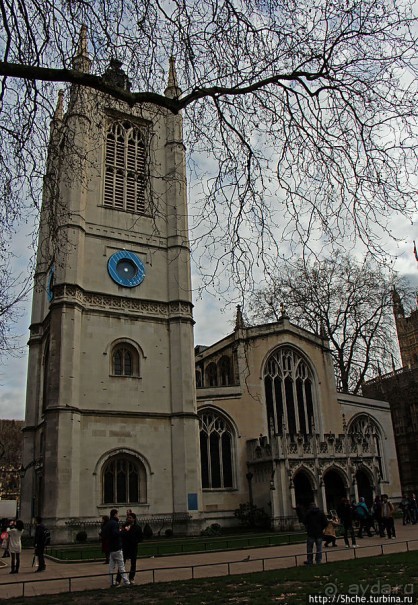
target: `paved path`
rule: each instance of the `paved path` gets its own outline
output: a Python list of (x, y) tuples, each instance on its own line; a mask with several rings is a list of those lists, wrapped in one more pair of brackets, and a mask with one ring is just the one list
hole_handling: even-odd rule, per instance
[[(306, 544), (295, 544), (242, 550), (176, 555), (138, 560), (137, 584), (206, 577), (277, 569), (302, 565), (306, 557)], [(25, 550), (22, 554), (21, 568), (18, 575), (10, 575), (10, 559), (0, 559), (0, 600), (23, 594), (27, 596), (65, 592), (108, 587), (107, 565), (100, 563), (58, 563), (47, 559), (47, 571), (35, 574), (32, 566), (33, 550)], [(393, 540), (377, 537), (358, 539), (358, 549), (345, 549), (341, 538), (337, 548), (324, 548), (324, 562), (381, 555), (410, 550), (418, 550), (418, 524), (414, 526), (404, 526), (397, 520), (397, 539)]]

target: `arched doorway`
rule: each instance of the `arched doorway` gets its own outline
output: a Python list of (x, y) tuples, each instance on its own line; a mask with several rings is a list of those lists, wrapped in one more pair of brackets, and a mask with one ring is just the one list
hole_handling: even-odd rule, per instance
[(342, 498), (346, 497), (346, 490), (343, 479), (339, 473), (335, 470), (331, 469), (324, 476), (324, 482), (326, 495), (327, 511), (336, 510)]
[(363, 470), (361, 469), (357, 471), (356, 476), (358, 494), (359, 498), (364, 497), (368, 507), (371, 507), (373, 500), (373, 487), (369, 475)]
[(302, 470), (295, 475), (293, 483), (294, 483), (296, 505), (300, 512), (306, 511), (311, 503), (314, 501), (314, 495), (312, 487), (311, 482), (306, 472)]

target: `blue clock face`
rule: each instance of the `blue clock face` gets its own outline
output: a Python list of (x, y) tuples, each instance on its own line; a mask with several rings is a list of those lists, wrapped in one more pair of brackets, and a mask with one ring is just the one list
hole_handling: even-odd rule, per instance
[(145, 269), (143, 263), (136, 254), (128, 251), (118, 251), (111, 256), (108, 261), (108, 272), (112, 280), (120, 286), (131, 288), (139, 285), (144, 280), (145, 274)]

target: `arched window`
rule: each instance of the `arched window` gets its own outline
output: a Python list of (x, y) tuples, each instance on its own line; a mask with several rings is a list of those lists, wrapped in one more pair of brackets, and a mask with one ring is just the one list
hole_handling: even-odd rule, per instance
[(104, 202), (104, 206), (141, 214), (145, 213), (145, 146), (144, 142), (145, 134), (140, 128), (127, 121), (122, 122), (114, 122), (109, 124), (106, 135)]
[(267, 413), (268, 423), (273, 422), (274, 430), (277, 434), (282, 434), (284, 425), (289, 434), (311, 434), (314, 423), (313, 375), (307, 362), (298, 352), (289, 347), (283, 347), (273, 352), (268, 359), (264, 369), (264, 381)]
[(146, 490), (146, 474), (144, 465), (138, 459), (133, 456), (123, 454), (119, 454), (110, 458), (104, 465), (102, 474), (103, 500), (103, 504), (122, 504), (145, 503), (147, 499)]
[(375, 420), (367, 414), (360, 414), (352, 420), (348, 428), (348, 432), (352, 437), (353, 440), (362, 440), (366, 447), (372, 441), (381, 477), (384, 478), (384, 467), (382, 457), (381, 435), (380, 430)]
[(200, 369), (196, 369), (195, 375), (196, 383), (196, 387), (199, 388), (203, 386), (202, 381), (202, 373)]
[(219, 360), (218, 364), (220, 383), (221, 386), (226, 386), (230, 385), (232, 381), (231, 378), (231, 361), (228, 356), (224, 356)]
[(111, 374), (115, 376), (132, 376), (139, 377), (139, 355), (137, 350), (133, 346), (128, 343), (120, 342), (112, 350), (112, 359)]
[(225, 418), (217, 412), (213, 411), (203, 411), (200, 415), (200, 435), (201, 469), (202, 487), (208, 489), (233, 488), (233, 429)]
[(217, 366), (214, 362), (210, 362), (206, 368), (206, 384), (205, 386), (209, 387), (213, 387), (218, 386), (217, 375)]

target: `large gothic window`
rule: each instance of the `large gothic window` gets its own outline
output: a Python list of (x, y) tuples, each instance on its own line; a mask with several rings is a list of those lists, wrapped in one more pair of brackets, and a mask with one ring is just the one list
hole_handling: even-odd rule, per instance
[(233, 429), (225, 418), (217, 412), (205, 410), (200, 415), (200, 435), (201, 469), (202, 487), (208, 489), (233, 488)]
[(293, 349), (289, 347), (283, 347), (273, 352), (267, 361), (264, 370), (264, 380), (267, 414), (268, 422), (273, 424), (275, 433), (282, 434), (284, 426), (289, 434), (299, 433), (306, 434), (312, 433), (314, 423), (313, 378), (311, 370), (306, 360)]
[(144, 467), (140, 461), (132, 456), (119, 454), (109, 459), (104, 466), (102, 475), (103, 499), (103, 504), (117, 504), (142, 503), (146, 502), (146, 475)]
[(143, 214), (145, 210), (145, 153), (144, 134), (143, 130), (127, 121), (110, 123), (107, 130), (106, 136), (104, 206), (120, 210)]

